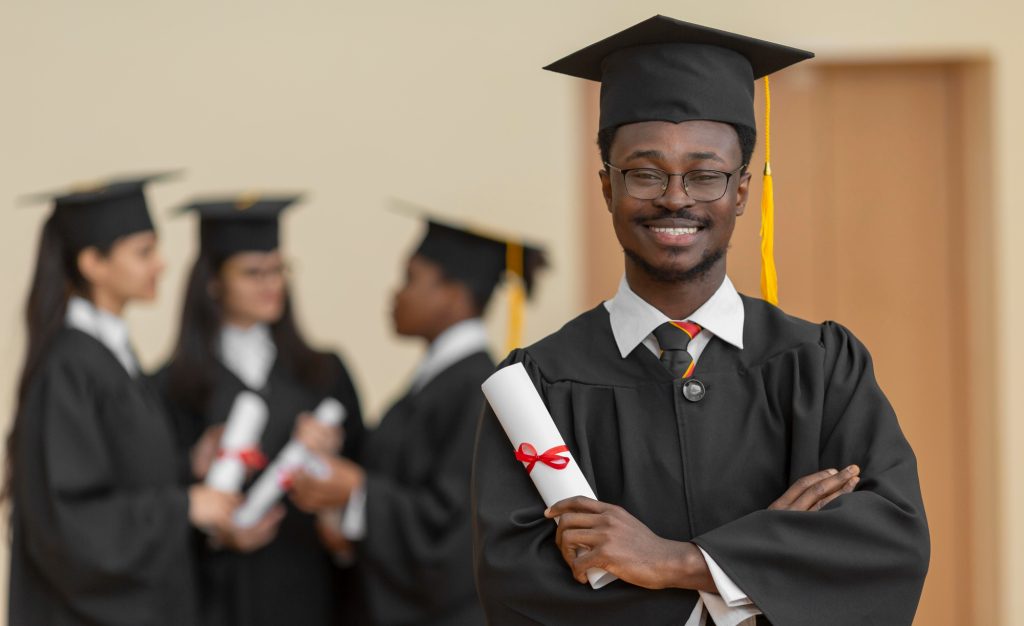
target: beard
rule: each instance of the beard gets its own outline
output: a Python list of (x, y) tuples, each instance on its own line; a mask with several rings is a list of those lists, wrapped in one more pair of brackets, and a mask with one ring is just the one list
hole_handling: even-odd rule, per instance
[(651, 264), (639, 254), (632, 250), (624, 247), (624, 254), (631, 260), (646, 274), (654, 281), (673, 284), (695, 282), (704, 278), (717, 263), (725, 257), (727, 246), (706, 252), (700, 261), (693, 267), (686, 269), (676, 269), (672, 267), (660, 267)]

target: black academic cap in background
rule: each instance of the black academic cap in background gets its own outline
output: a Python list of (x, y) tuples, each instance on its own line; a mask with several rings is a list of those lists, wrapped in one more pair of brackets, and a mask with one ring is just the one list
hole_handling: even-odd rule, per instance
[(53, 203), (54, 218), (59, 231), (72, 247), (79, 250), (91, 246), (107, 248), (121, 237), (154, 229), (144, 192), (145, 184), (175, 177), (179, 172), (163, 172), (143, 175), (115, 176), (87, 183), (76, 183), (61, 189), (27, 196), (25, 200), (35, 202), (45, 201)]
[(250, 192), (236, 194), (200, 197), (192, 200), (176, 211), (180, 213), (196, 212), (200, 219), (200, 240), (202, 253), (216, 258), (223, 259), (240, 252), (268, 252), (278, 248), (280, 241), (280, 214), (301, 199), (301, 194), (266, 194)]

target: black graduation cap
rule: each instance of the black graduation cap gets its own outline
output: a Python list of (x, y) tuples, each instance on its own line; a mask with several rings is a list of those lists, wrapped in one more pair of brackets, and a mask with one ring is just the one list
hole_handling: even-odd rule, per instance
[(29, 201), (53, 201), (56, 224), (61, 234), (73, 248), (79, 250), (91, 246), (106, 248), (119, 238), (139, 232), (155, 229), (149, 212), (144, 190), (145, 184), (174, 177), (179, 172), (163, 172), (151, 174), (113, 177), (88, 183), (76, 183), (62, 189), (28, 196)]
[(522, 321), (523, 299), (532, 296), (537, 271), (548, 266), (545, 252), (541, 246), (512, 236), (482, 228), (438, 218), (426, 210), (397, 200), (394, 207), (396, 211), (422, 219), (426, 224), (426, 231), (414, 253), (439, 264), (447, 277), (467, 285), (478, 305), (485, 306), (496, 287), (504, 278), (511, 277), (513, 290), (509, 299), (509, 346), (518, 347)]
[(282, 212), (302, 198), (300, 194), (276, 194), (242, 193), (222, 196), (197, 198), (177, 210), (181, 213), (195, 211), (200, 215), (200, 240), (202, 253), (222, 259), (241, 252), (266, 252), (279, 248), (279, 217)]
[(466, 226), (443, 222), (433, 217), (426, 217), (427, 230), (415, 253), (440, 264), (448, 277), (465, 283), (473, 293), (478, 302), (485, 303), (506, 272), (519, 276), (523, 281), (527, 298), (532, 294), (536, 271), (547, 266), (544, 251), (538, 247), (480, 231)]
[(634, 122), (707, 120), (755, 127), (753, 108), (753, 81), (815, 55), (810, 52), (657, 15), (550, 64), (543, 69), (601, 82), (600, 130)]
[(765, 78), (765, 165), (762, 198), (762, 268), (761, 277), (762, 297), (773, 305), (778, 303), (777, 276), (773, 254), (774, 213), (773, 186), (770, 161), (770, 92), (767, 75), (814, 56), (811, 52), (657, 15), (550, 64), (545, 69), (601, 83), (599, 129), (603, 130), (642, 121), (665, 121), (675, 123), (697, 120), (714, 121), (756, 128), (753, 104), (755, 79)]

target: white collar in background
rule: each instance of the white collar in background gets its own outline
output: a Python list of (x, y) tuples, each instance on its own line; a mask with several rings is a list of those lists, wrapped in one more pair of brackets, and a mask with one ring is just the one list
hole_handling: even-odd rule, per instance
[(258, 391), (265, 387), (277, 356), (277, 349), (269, 328), (266, 324), (256, 324), (244, 329), (236, 326), (226, 324), (221, 327), (218, 344), (218, 355), (225, 367), (243, 382), (250, 389)]
[(411, 387), (413, 393), (418, 392), (439, 374), (449, 367), (472, 354), (488, 350), (488, 338), (483, 322), (480, 318), (473, 318), (456, 323), (440, 334), (430, 346), (426, 355), (414, 374)]
[[(635, 348), (650, 337), (654, 329), (670, 319), (662, 312), (638, 296), (629, 286), (626, 277), (622, 276), (617, 294), (604, 304), (609, 313), (612, 331), (622, 358), (626, 358)], [(738, 348), (743, 349), (743, 330), (745, 313), (742, 301), (730, 279), (726, 277), (714, 295), (685, 320), (675, 321), (691, 321), (703, 327), (702, 335), (716, 336)], [(705, 340), (700, 347), (707, 345)]]
[(79, 296), (72, 296), (68, 302), (65, 317), (65, 325), (89, 335), (98, 341), (111, 351), (127, 372), (134, 377), (139, 373), (139, 367), (131, 348), (128, 328), (123, 319), (109, 312), (99, 309), (90, 301)]

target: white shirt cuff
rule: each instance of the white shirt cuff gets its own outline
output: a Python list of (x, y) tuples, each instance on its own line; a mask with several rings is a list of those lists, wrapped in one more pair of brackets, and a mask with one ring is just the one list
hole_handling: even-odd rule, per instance
[(756, 626), (756, 616), (761, 614), (760, 610), (752, 604), (729, 608), (718, 594), (706, 592), (699, 592), (700, 598), (686, 626), (705, 626), (707, 621), (705, 616), (710, 615), (716, 626)]
[(712, 557), (701, 548), (699, 548), (707, 564), (718, 591), (718, 595), (725, 606), (732, 608), (752, 605), (753, 603), (749, 598), (718, 565)]
[(350, 541), (362, 541), (366, 535), (366, 504), (367, 494), (364, 484), (353, 491), (342, 514), (339, 530), (344, 537)]

